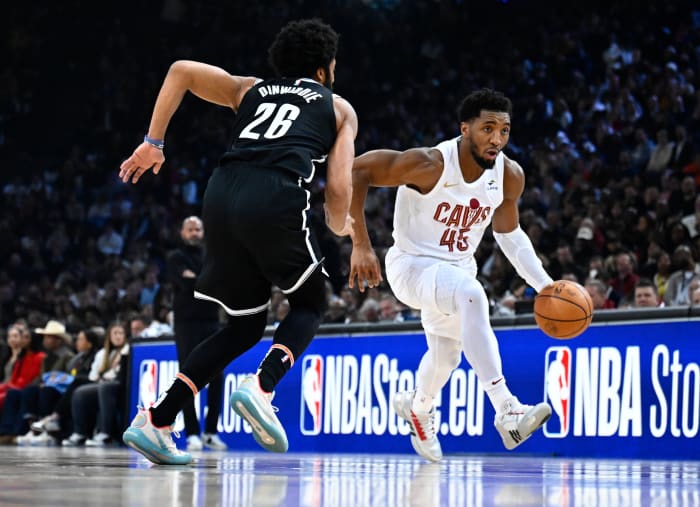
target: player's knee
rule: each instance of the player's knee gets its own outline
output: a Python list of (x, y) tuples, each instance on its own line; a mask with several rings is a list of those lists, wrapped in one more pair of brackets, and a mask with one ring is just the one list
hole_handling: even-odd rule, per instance
[(474, 279), (468, 279), (456, 286), (455, 293), (455, 300), (458, 305), (477, 305), (486, 304), (487, 300), (485, 292), (478, 280)]
[(327, 307), (325, 278), (319, 266), (295, 292), (286, 295), (292, 309), (301, 308), (311, 311), (321, 317), (325, 312)]

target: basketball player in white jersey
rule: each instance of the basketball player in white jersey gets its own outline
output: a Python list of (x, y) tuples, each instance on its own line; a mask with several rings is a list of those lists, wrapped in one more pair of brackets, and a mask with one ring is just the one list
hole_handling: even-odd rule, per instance
[(394, 410), (411, 426), (411, 442), (417, 453), (429, 461), (441, 460), (442, 452), (434, 424), (434, 400), (460, 362), (462, 352), (474, 370), (496, 413), (495, 425), (507, 450), (520, 445), (551, 416), (549, 404), (524, 405), (510, 392), (503, 375), (497, 340), (489, 322), (489, 305), (485, 290), (477, 279), (477, 267), (474, 254), (488, 225), (492, 223), (495, 240), (520, 276), (538, 292), (552, 282), (535, 252), (531, 242), (519, 225), (518, 202), (524, 188), (524, 174), (521, 166), (501, 153), (510, 136), (511, 101), (502, 94), (486, 88), (466, 96), (459, 109), (461, 136), (443, 142), (432, 148), (416, 148), (401, 152), (390, 150), (370, 151), (356, 158), (353, 167), (353, 195), (351, 214), (355, 221), (350, 277), (352, 287), (356, 276), (361, 291), (365, 280), (371, 288), (382, 280), (380, 265), (369, 240), (364, 214), (364, 206), (369, 186), (398, 187), (394, 215), (394, 243), (385, 258), (388, 282), (397, 297), (408, 306), (420, 309), (428, 348), (419, 365), (415, 391), (397, 393), (393, 400)]

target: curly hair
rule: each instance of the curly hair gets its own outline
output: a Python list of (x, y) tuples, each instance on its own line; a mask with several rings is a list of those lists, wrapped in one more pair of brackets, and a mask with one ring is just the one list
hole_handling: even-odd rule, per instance
[(482, 110), (501, 112), (505, 112), (512, 116), (512, 102), (501, 92), (487, 88), (483, 88), (473, 92), (466, 96), (458, 108), (458, 116), (459, 122), (467, 122), (479, 116)]
[(268, 60), (275, 73), (279, 77), (313, 77), (316, 71), (320, 67), (327, 69), (336, 55), (339, 36), (329, 25), (316, 18), (303, 20), (293, 21), (284, 26), (279, 32), (268, 51)]

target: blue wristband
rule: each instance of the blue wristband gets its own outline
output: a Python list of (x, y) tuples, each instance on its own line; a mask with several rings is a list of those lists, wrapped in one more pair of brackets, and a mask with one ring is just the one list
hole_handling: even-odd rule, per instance
[(149, 135), (145, 135), (144, 138), (144, 142), (145, 142), (161, 150), (165, 149), (164, 148), (164, 140), (154, 139), (147, 136)]

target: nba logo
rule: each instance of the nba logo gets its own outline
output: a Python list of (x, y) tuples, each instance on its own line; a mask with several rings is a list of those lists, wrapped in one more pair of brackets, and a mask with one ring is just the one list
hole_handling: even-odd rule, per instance
[(556, 416), (549, 419), (543, 428), (544, 435), (551, 438), (563, 438), (569, 433), (571, 399), (570, 395), (571, 375), (571, 351), (569, 347), (555, 346), (548, 349), (545, 356), (545, 397), (551, 405)]
[(157, 395), (158, 366), (156, 361), (151, 359), (147, 359), (140, 362), (139, 373), (139, 405), (143, 407), (149, 407), (156, 401)]
[(321, 433), (323, 386), (323, 358), (319, 355), (308, 355), (304, 357), (302, 365), (302, 380), (300, 418), (300, 430), (303, 435), (317, 435)]

